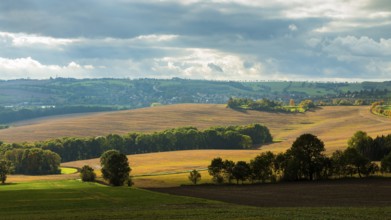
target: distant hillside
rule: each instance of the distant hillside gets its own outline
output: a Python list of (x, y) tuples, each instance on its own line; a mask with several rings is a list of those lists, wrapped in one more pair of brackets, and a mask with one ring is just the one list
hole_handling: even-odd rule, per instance
[(6, 124), (16, 121), (46, 116), (63, 114), (125, 109), (132, 109), (160, 105), (187, 103), (208, 103), (221, 104), (226, 103), (230, 97), (248, 98), (255, 100), (265, 98), (276, 101), (287, 103), (292, 99), (297, 103), (305, 99), (340, 105), (350, 104), (362, 98), (359, 103), (369, 104), (373, 101), (383, 100), (388, 101), (391, 96), (391, 91), (388, 91), (391, 86), (391, 82), (336, 83), (316, 82), (292, 82), (288, 81), (274, 82), (245, 82), (223, 81), (191, 80), (176, 78), (167, 80), (161, 79), (75, 79), (57, 78), (45, 80), (20, 80), (0, 81), (0, 124)]
[(349, 96), (356, 92), (355, 96), (372, 97), (390, 95), (388, 90), (391, 86), (391, 82), (336, 83), (304, 82), (291, 82), (287, 81), (275, 82), (245, 82), (223, 81), (189, 80), (176, 78), (168, 80), (160, 79), (138, 79), (134, 80), (122, 79), (73, 79), (57, 78), (48, 80), (20, 80), (0, 81), (0, 106), (49, 106), (80, 105), (100, 105), (111, 106), (115, 105), (131, 108), (147, 107), (154, 103), (168, 104), (183, 103), (226, 103), (229, 97), (243, 97), (256, 99), (265, 98), (276, 100), (289, 101), (290, 98), (301, 99), (334, 96), (343, 95), (343, 97)]

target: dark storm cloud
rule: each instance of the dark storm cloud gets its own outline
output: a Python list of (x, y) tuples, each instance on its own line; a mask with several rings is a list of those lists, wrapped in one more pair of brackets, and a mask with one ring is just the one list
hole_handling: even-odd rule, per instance
[(131, 38), (141, 35), (156, 34), (172, 34), (198, 36), (237, 34), (241, 34), (245, 37), (260, 39), (270, 38), (284, 33), (290, 21), (279, 19), (265, 19), (263, 9), (254, 9), (242, 6), (236, 6), (235, 11), (230, 13), (223, 13), (213, 7), (197, 9), (197, 5), (183, 5), (171, 3), (146, 3), (134, 1), (130, 2), (114, 1), (94, 1), (90, 0), (68, 1), (48, 1), (42, 0), (37, 3), (13, 1), (6, 1), (0, 8), (2, 21), (0, 28), (13, 32), (39, 33), (45, 35), (56, 37), (89, 37), (93, 38), (100, 37)]

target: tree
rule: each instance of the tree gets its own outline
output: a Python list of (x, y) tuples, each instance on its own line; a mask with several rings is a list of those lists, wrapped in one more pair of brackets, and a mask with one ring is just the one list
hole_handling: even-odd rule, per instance
[(238, 185), (239, 181), (242, 181), (242, 184), (250, 175), (250, 166), (247, 162), (243, 161), (238, 161), (233, 169), (233, 173), (232, 173), (237, 182)]
[(299, 105), (299, 107), (303, 108), (304, 110), (308, 110), (316, 107), (315, 106), (315, 105), (312, 100), (303, 100)]
[(123, 137), (117, 134), (109, 134), (108, 136), (107, 134), (105, 141), (106, 141), (105, 145), (108, 146), (109, 146), (113, 149), (120, 150), (118, 151), (123, 151), (125, 150), (124, 141)]
[(281, 175), (282, 174), (283, 174), (287, 165), (287, 154), (285, 153), (280, 153), (276, 155), (275, 156), (273, 163), (273, 167), (276, 173)]
[(235, 163), (231, 160), (225, 160), (223, 163), (223, 172), (224, 178), (229, 182), (227, 183), (231, 183), (234, 178), (233, 174), (233, 170), (235, 166)]
[(21, 174), (31, 174), (35, 175), (50, 174), (57, 174), (61, 172), (59, 168), (61, 160), (60, 156), (56, 153), (49, 150), (43, 150), (39, 148), (28, 148), (26, 149), (15, 149), (6, 151), (4, 156), (8, 160), (12, 162), (15, 168), (15, 172)]
[(80, 178), (81, 176), (82, 181), (87, 182), (91, 182), (95, 181), (96, 175), (93, 168), (87, 165), (84, 165), (81, 169), (80, 174)]
[(263, 153), (254, 158), (254, 160), (251, 160), (250, 164), (251, 170), (251, 179), (253, 180), (260, 181), (263, 183), (267, 181), (265, 180), (271, 180), (272, 174), (273, 176), (273, 171), (274, 159), (275, 157), (273, 153), (269, 151), (270, 152)]
[(251, 138), (252, 144), (256, 145), (268, 143), (272, 142), (272, 137), (268, 128), (262, 125), (258, 124), (250, 124), (252, 125), (242, 126), (238, 126), (236, 129), (240, 134), (249, 136)]
[(7, 175), (12, 173), (14, 169), (11, 162), (6, 160), (0, 160), (0, 180), (2, 184), (4, 184), (7, 178)]
[(213, 182), (218, 183), (223, 183), (224, 181), (223, 175), (224, 165), (222, 158), (218, 157), (219, 158), (214, 158), (211, 162), (211, 163), (208, 167), (208, 172), (212, 177)]
[(384, 172), (389, 172), (390, 174), (391, 170), (391, 153), (390, 153), (384, 157), (381, 161), (381, 171)]
[(116, 150), (110, 150), (103, 153), (100, 159), (102, 169), (102, 175), (105, 180), (108, 180), (111, 185), (116, 186), (122, 186), (126, 180), (127, 181), (130, 177), (129, 175), (131, 170), (131, 169), (129, 165), (127, 157), (123, 154)]
[(196, 183), (199, 182), (201, 179), (201, 174), (196, 170), (192, 170), (194, 171), (191, 171), (188, 177), (190, 181), (194, 184), (198, 184)]
[(225, 148), (230, 149), (243, 149), (250, 148), (252, 145), (252, 141), (250, 137), (246, 135), (243, 135), (235, 131), (229, 130), (225, 132), (224, 131), (223, 135), (225, 146)]
[(332, 167), (333, 171), (332, 171), (334, 175), (336, 175), (340, 177), (342, 176), (344, 177), (348, 174), (347, 167), (347, 161), (343, 151), (339, 150), (336, 151), (332, 153), (331, 159)]
[(289, 106), (293, 106), (291, 107), (295, 106), (295, 103), (294, 99), (290, 99), (289, 104)]
[(361, 131), (357, 131), (349, 140), (348, 143), (348, 147), (353, 148), (354, 148), (362, 155), (370, 159), (374, 159), (373, 156), (373, 150), (374, 150), (372, 146), (373, 144), (373, 139), (369, 136), (368, 136), (366, 132)]
[(291, 157), (293, 164), (297, 165), (296, 173), (298, 178), (305, 178), (310, 180), (314, 180), (314, 176), (322, 167), (322, 161), (324, 157), (323, 153), (325, 150), (323, 142), (314, 135), (310, 134), (303, 134), (295, 140), (291, 148), (287, 152)]
[(348, 147), (344, 152), (344, 155), (349, 173), (351, 175), (358, 173), (358, 174), (361, 179), (361, 174), (367, 175), (368, 169), (371, 168), (371, 164), (369, 159), (360, 154), (358, 150), (355, 148)]

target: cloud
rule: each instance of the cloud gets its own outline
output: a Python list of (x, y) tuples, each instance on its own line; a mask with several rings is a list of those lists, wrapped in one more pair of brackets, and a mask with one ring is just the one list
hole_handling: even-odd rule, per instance
[(225, 53), (221, 51), (197, 48), (188, 48), (185, 55), (172, 57), (165, 57), (161, 59), (155, 59), (155, 64), (153, 68), (154, 71), (168, 73), (173, 76), (180, 74), (183, 77), (201, 79), (216, 79), (223, 80), (227, 79), (244, 80), (251, 80), (263, 78), (266, 78), (263, 71), (262, 63), (255, 61), (251, 66), (245, 65), (248, 60), (254, 60), (250, 57), (246, 57), (246, 58)]
[(18, 47), (40, 46), (54, 47), (58, 47), (68, 45), (80, 41), (76, 39), (68, 39), (56, 38), (36, 35), (34, 34), (18, 33), (0, 32), (0, 41), (7, 42), (11, 42), (13, 46)]
[(287, 27), (292, 31), (297, 31), (298, 29), (296, 25), (292, 24), (291, 24)]
[(178, 35), (159, 35), (154, 34), (150, 35), (142, 35), (135, 38), (135, 39), (143, 41), (159, 41), (157, 42), (166, 41), (171, 41), (178, 38)]
[[(179, 77), (232, 80), (285, 79), (289, 80), (302, 79), (378, 79), (391, 78), (391, 74), (389, 70), (391, 29), (391, 9), (387, 0), (315, 0), (311, 1), (297, 0), (288, 1), (246, 0), (114, 0), (110, 1), (98, 0), (79, 0), (54, 2), (49, 0), (32, 1), (22, 0), (18, 1), (5, 1), (0, 4), (0, 55), (2, 62), (0, 79), (23, 77), (44, 78), (53, 75), (78, 77), (110, 77), (127, 78), (154, 77), (159, 78)], [(4, 68), (8, 66), (16, 65), (20, 68)]]
[(391, 58), (391, 39), (380, 39), (377, 41), (366, 36), (357, 37), (353, 36), (347, 36), (345, 37), (337, 37), (332, 40), (323, 42), (322, 50), (324, 51), (326, 55), (332, 59), (336, 59), (338, 64), (345, 66), (345, 71), (337, 70), (339, 71), (334, 71), (334, 74), (341, 74), (347, 75), (347, 72), (352, 72), (355, 77), (367, 80), (389, 80), (390, 76)]
[(30, 57), (24, 58), (9, 59), (0, 57), (0, 72), (2, 72), (2, 78), (6, 79), (25, 78), (35, 78), (40, 79), (58, 76), (58, 74), (65, 72), (65, 76), (69, 77), (80, 78), (87, 78), (91, 76), (86, 70), (94, 69), (93, 65), (88, 65), (82, 66), (75, 62), (71, 62), (65, 66), (51, 65), (47, 65), (43, 64), (36, 60)]
[(366, 36), (362, 36), (358, 38), (353, 36), (347, 36), (345, 37), (338, 37), (331, 41), (326, 45), (325, 44), (324, 49), (330, 56), (334, 56), (341, 60), (345, 60), (349, 61), (351, 60), (364, 58), (365, 59), (372, 57), (378, 58), (382, 58), (391, 59), (391, 39), (380, 39), (379, 41), (375, 41), (375, 40)]

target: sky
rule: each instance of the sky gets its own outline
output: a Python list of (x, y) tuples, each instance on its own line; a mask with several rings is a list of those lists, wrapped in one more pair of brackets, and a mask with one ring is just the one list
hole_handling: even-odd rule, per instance
[(387, 0), (240, 0), (91, 0), (1, 0), (0, 5), (0, 79), (6, 80), (23, 78), (42, 79), (53, 77), (90, 78), (168, 78), (177, 77), (189, 79), (227, 80), (253, 81), (257, 80), (366, 81), (380, 81), (391, 80), (391, 2)]

